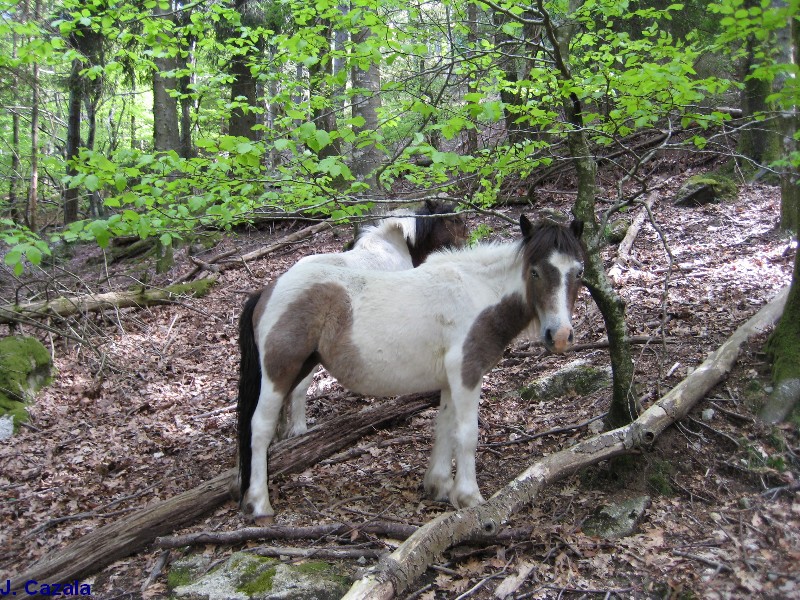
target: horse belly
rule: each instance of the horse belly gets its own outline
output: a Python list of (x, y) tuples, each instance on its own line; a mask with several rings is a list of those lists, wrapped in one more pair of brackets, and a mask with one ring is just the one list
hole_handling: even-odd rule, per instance
[(324, 353), (322, 362), (328, 371), (346, 388), (360, 394), (378, 396), (390, 396), (439, 390), (447, 386), (444, 371), (444, 350), (433, 348), (428, 344), (422, 343), (416, 347), (405, 344), (393, 343), (391, 335), (374, 337), (367, 343), (360, 343), (354, 351), (346, 352)]

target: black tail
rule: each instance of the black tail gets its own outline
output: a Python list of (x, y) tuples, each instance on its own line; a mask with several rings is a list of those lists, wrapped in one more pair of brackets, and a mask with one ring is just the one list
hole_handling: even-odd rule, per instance
[(245, 304), (240, 316), (239, 329), (240, 367), (237, 410), (238, 416), (238, 449), (240, 484), (240, 502), (243, 501), (245, 493), (249, 487), (251, 475), (251, 460), (252, 456), (251, 443), (252, 432), (251, 423), (259, 398), (261, 383), (261, 370), (258, 349), (256, 344), (253, 319), (255, 309), (264, 291), (251, 294)]

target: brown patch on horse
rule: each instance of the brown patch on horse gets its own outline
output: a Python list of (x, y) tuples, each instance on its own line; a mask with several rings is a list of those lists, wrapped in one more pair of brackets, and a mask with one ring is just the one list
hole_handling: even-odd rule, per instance
[(518, 294), (503, 297), (499, 303), (486, 308), (478, 316), (472, 325), (463, 346), (462, 377), (463, 386), (471, 390), (480, 384), (482, 376), (499, 361), (505, 348), (524, 328), (530, 321), (532, 317), (530, 310), (522, 297)]
[(357, 358), (357, 350), (350, 340), (353, 320), (350, 299), (344, 287), (335, 283), (318, 283), (310, 287), (287, 306), (277, 322), (267, 336), (263, 361), (265, 371), (278, 391), (286, 395), (303, 380), (333, 347), (341, 358), (343, 353), (345, 360), (336, 360), (337, 364), (348, 363), (350, 358)]

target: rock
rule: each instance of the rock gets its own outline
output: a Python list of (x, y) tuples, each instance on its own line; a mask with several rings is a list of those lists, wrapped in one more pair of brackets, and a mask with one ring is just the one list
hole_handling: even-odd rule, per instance
[(673, 202), (675, 206), (694, 207), (710, 203), (718, 203), (722, 200), (735, 197), (738, 192), (736, 184), (728, 178), (714, 174), (690, 177), (676, 194)]
[(52, 380), (52, 360), (46, 348), (36, 338), (23, 336), (11, 336), (0, 339), (0, 415), (11, 415), (15, 426), (29, 418), (25, 405), (33, 399), (36, 392)]
[(604, 235), (607, 241), (611, 244), (619, 244), (625, 237), (631, 225), (630, 219), (626, 218), (619, 218), (609, 223), (605, 228)]
[(193, 556), (177, 561), (169, 568), (168, 581), (173, 597), (191, 600), (274, 600), (284, 599), (301, 600), (337, 600), (345, 594), (349, 586), (348, 578), (336, 574), (333, 565), (319, 561), (308, 561), (304, 563), (288, 565), (273, 559), (238, 551), (221, 565), (206, 572), (209, 561), (201, 556)]
[(591, 366), (585, 360), (576, 360), (566, 365), (554, 374), (539, 379), (520, 390), (521, 397), (526, 400), (546, 401), (572, 395), (584, 396), (611, 385), (611, 371), (610, 367), (599, 368)]
[(14, 430), (14, 419), (12, 415), (5, 415), (0, 418), (0, 442), (10, 439), (13, 434)]
[(591, 517), (584, 522), (582, 528), (586, 534), (607, 539), (618, 539), (632, 534), (635, 530), (651, 503), (650, 496), (638, 496), (610, 505), (602, 507)]

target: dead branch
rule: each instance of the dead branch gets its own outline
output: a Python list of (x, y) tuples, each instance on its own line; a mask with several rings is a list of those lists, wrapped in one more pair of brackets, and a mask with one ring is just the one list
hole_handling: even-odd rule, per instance
[(423, 526), (394, 552), (383, 559), (361, 579), (355, 582), (344, 600), (387, 600), (406, 590), (446, 549), (464, 542), (493, 536), (514, 513), (533, 502), (544, 487), (586, 467), (614, 457), (635, 452), (650, 447), (665, 429), (685, 416), (733, 367), (743, 343), (750, 337), (772, 326), (782, 313), (789, 288), (783, 290), (754, 316), (736, 330), (732, 336), (691, 374), (629, 425), (603, 433), (537, 461), (483, 504), (468, 509), (445, 513)]
[(99, 312), (114, 308), (138, 307), (172, 303), (182, 297), (204, 295), (215, 279), (210, 279), (203, 287), (196, 284), (173, 285), (163, 288), (153, 288), (66, 297), (59, 297), (54, 299), (17, 305), (11, 304), (0, 306), (0, 324), (8, 324), (34, 318), (41, 319), (53, 316), (65, 317), (90, 312)]
[(644, 203), (645, 208), (639, 211), (618, 248), (617, 255), (612, 266), (609, 270), (609, 277), (616, 282), (620, 275), (623, 267), (627, 265), (635, 241), (652, 207), (657, 197), (652, 193)]
[(325, 524), (303, 527), (285, 526), (250, 527), (233, 531), (215, 532), (200, 532), (168, 537), (160, 537), (155, 540), (154, 545), (160, 548), (177, 548), (188, 546), (206, 544), (229, 545), (236, 544), (248, 541), (277, 539), (284, 540), (317, 539), (328, 536), (336, 536), (349, 535), (354, 532), (385, 536), (396, 539), (405, 540), (416, 531), (419, 527), (388, 521), (381, 521), (355, 525), (348, 525), (339, 523)]
[[(211, 480), (167, 500), (155, 502), (131, 515), (99, 528), (63, 548), (53, 550), (11, 580), (11, 590), (21, 590), (27, 581), (36, 580), (41, 583), (52, 583), (83, 579), (114, 561), (141, 550), (158, 537), (190, 523), (205, 513), (219, 506), (229, 499), (228, 486), (236, 470), (229, 469)], [(438, 403), (439, 394), (415, 394), (398, 398), (375, 407), (342, 415), (318, 426), (305, 435), (276, 443), (272, 448), (270, 456), (270, 472), (273, 476), (300, 471), (331, 455), (377, 429), (386, 427), (398, 420), (406, 419), (418, 412)]]
[(288, 547), (269, 547), (265, 546), (251, 550), (248, 552), (261, 556), (274, 557), (278, 558), (283, 557), (308, 559), (337, 560), (378, 559), (382, 553), (382, 550), (363, 548), (321, 547), (302, 548)]
[(198, 259), (191, 259), (195, 265), (193, 269), (176, 280), (176, 284), (187, 281), (195, 277), (199, 272), (204, 271), (202, 277), (209, 277), (213, 273), (233, 268), (244, 267), (247, 262), (260, 258), (332, 227), (332, 223), (324, 221), (294, 232), (265, 247), (243, 254), (239, 255), (237, 260), (228, 262), (219, 262), (224, 258), (228, 258), (237, 254), (237, 250), (231, 250), (223, 253), (207, 261), (202, 261)]

